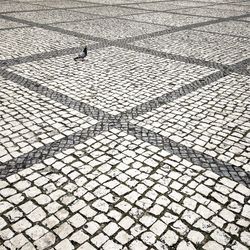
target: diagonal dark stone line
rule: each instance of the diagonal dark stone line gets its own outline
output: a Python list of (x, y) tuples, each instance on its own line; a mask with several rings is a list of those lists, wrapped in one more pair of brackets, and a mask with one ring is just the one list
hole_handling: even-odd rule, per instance
[(10, 175), (28, 167), (52, 156), (64, 150), (71, 148), (76, 145), (92, 137), (96, 136), (101, 133), (109, 129), (109, 124), (104, 122), (98, 122), (98, 123), (86, 129), (80, 131), (73, 134), (51, 143), (45, 145), (28, 153), (22, 155), (16, 158), (4, 163), (0, 163), (0, 178), (2, 178)]
[(176, 54), (163, 52), (152, 49), (146, 48), (131, 44), (120, 44), (119, 42), (114, 46), (118, 47), (123, 48), (130, 50), (133, 50), (137, 52), (143, 53), (159, 57), (173, 60), (182, 62), (194, 64), (202, 66), (216, 69), (223, 70), (227, 69), (230, 66), (219, 63), (211, 61), (204, 60), (202, 59), (198, 59), (193, 57), (189, 57)]
[[(202, 79), (186, 85), (177, 90), (140, 105), (120, 115), (114, 117), (106, 113), (101, 110), (84, 103), (75, 100), (67, 96), (52, 90), (33, 81), (27, 79), (5, 69), (1, 69), (0, 73), (3, 77), (19, 84), (31, 90), (44, 95), (67, 106), (94, 118), (99, 120), (100, 122), (86, 129), (30, 152), (5, 163), (0, 166), (0, 175), (6, 176), (18, 170), (29, 166), (53, 155), (56, 153), (73, 146), (105, 131), (115, 127), (159, 147), (161, 147), (179, 156), (205, 168), (212, 170), (222, 176), (227, 176), (232, 179), (249, 186), (249, 175), (240, 168), (220, 161), (214, 158), (181, 145), (167, 138), (141, 127), (130, 124), (128, 120), (157, 108), (166, 103), (172, 101), (233, 72), (237, 72), (241, 74), (248, 74), (247, 67), (249, 60), (245, 60), (237, 64), (231, 66), (209, 62), (202, 60), (158, 52), (153, 50), (143, 49), (139, 47), (125, 44), (128, 42), (161, 35), (167, 33), (177, 32), (179, 29), (184, 30), (211, 24), (211, 21), (203, 22), (193, 25), (188, 25), (177, 28), (173, 28), (159, 32), (154, 32), (144, 35), (112, 41), (98, 37), (73, 32), (47, 25), (31, 22), (16, 18), (0, 15), (3, 18), (32, 26), (54, 31), (99, 42), (99, 44), (93, 46), (93, 48), (99, 48), (107, 46), (115, 46), (151, 54), (158, 56), (214, 68), (221, 70)], [(50, 53), (54, 56), (75, 53), (78, 47), (67, 49), (36, 55), (39, 60), (52, 57), (48, 54)], [(13, 65), (19, 63), (38, 60), (31, 56), (7, 61), (7, 64), (3, 64), (3, 66)], [(236, 20), (241, 17), (249, 16), (249, 14), (214, 20), (212, 23), (218, 23), (232, 20)]]
[(4, 28), (0, 28), (0, 33), (2, 31), (6, 31), (11, 30), (23, 28), (32, 27), (30, 26), (17, 26), (19, 27), (14, 27)]
[[(126, 4), (122, 4), (118, 7), (129, 9), (142, 10), (147, 11), (151, 11), (157, 13), (175, 14), (179, 15), (188, 16), (199, 17), (214, 18), (218, 19), (218, 16), (203, 15), (197, 14), (183, 13), (175, 12), (179, 10), (193, 9), (208, 8), (213, 6), (222, 5), (226, 3), (224, 2), (222, 3), (216, 3), (204, 6), (200, 6), (184, 7), (177, 8), (173, 9), (161, 10), (157, 9), (159, 10), (148, 9), (141, 7), (137, 7), (139, 6), (133, 7), (131, 2), (128, 7), (128, 3)], [(235, 2), (230, 2), (236, 5), (237, 1)], [(247, 1), (249, 0), (245, 0)], [(204, 1), (203, 3), (205, 3)], [(221, 18), (223, 18), (222, 16)]]
[[(250, 38), (249, 36), (236, 35), (230, 34), (226, 34), (225, 32), (225, 34), (217, 32), (211, 31), (206, 31), (198, 29), (197, 29), (194, 31), (199, 31), (200, 32), (212, 34), (219, 35), (225, 35), (231, 37), (237, 38), (248, 39)], [(235, 21), (241, 22), (241, 20), (237, 20)]]
[[(144, 8), (137, 7), (133, 7), (133, 5), (142, 4), (162, 3), (164, 2), (169, 3), (174, 5), (174, 2), (177, 0), (166, 0), (164, 1), (151, 1), (141, 2), (123, 3), (117, 4), (111, 3), (113, 4), (107, 4), (103, 3), (103, 6), (107, 7), (108, 6), (116, 6), (130, 8), (132, 6), (131, 8), (138, 9), (142, 9)], [(220, 5), (225, 3), (218, 3), (200, 2), (203, 4), (200, 6), (181, 6), (177, 8), (171, 9), (169, 10), (180, 10), (192, 8), (200, 8), (214, 6)], [(92, 2), (96, 4), (100, 4), (97, 0), (96, 2)], [(89, 3), (86, 1), (81, 1), (87, 3)], [(157, 10), (155, 10), (153, 11), (157, 12)], [(145, 9), (143, 10), (147, 10), (149, 9)], [(127, 6), (128, 4), (129, 6)]]
[(81, 37), (88, 40), (91, 40), (99, 42), (109, 42), (109, 40), (102, 38), (90, 35), (86, 35), (78, 32), (71, 31), (56, 27), (51, 26), (47, 24), (43, 24), (25, 20), (23, 19), (13, 17), (5, 15), (0, 14), (0, 18), (1, 18), (12, 21), (25, 24), (33, 27), (42, 28), (44, 29), (53, 31), (68, 35), (69, 35), (77, 37)]
[(208, 85), (213, 82), (231, 73), (228, 73), (230, 72), (224, 73), (220, 71), (211, 74), (193, 82), (189, 84), (187, 84), (169, 93), (164, 94), (161, 96), (155, 98), (145, 103), (143, 103), (131, 109), (116, 116), (117, 121), (125, 120), (128, 121), (135, 118), (135, 117), (140, 116), (148, 112), (150, 112), (168, 103), (188, 94), (204, 86)]
[(250, 62), (250, 59), (246, 59), (239, 62), (227, 68), (213, 73), (209, 75), (197, 80), (183, 86), (169, 93), (164, 94), (149, 101), (145, 103), (140, 104), (133, 108), (116, 116), (115, 118), (118, 122), (122, 120), (128, 121), (136, 117), (152, 111), (160, 107), (165, 104), (175, 100), (179, 98), (195, 91), (226, 76), (232, 74), (230, 73), (237, 72), (241, 67), (242, 73), (243, 73), (247, 66)]
[[(160, 36), (168, 33), (172, 33), (177, 32), (181, 30), (191, 29), (195, 27), (199, 27), (213, 23), (217, 23), (236, 19), (243, 17), (250, 16), (250, 14), (245, 14), (243, 15), (230, 17), (226, 18), (222, 18), (215, 20), (188, 25), (183, 26), (179, 27), (169, 28), (165, 30), (146, 34), (133, 37), (114, 40), (109, 40), (104, 38), (96, 37), (91, 35), (87, 35), (77, 32), (65, 30), (61, 28), (51, 26), (46, 24), (42, 24), (8, 16), (0, 15), (3, 18), (7, 20), (18, 22), (31, 26), (35, 27), (39, 27), (45, 29), (54, 31), (65, 34), (83, 38), (87, 40), (95, 41), (100, 43), (100, 45), (94, 45), (96, 49), (100, 46), (99, 48), (110, 46), (114, 46), (128, 49), (161, 57), (165, 57), (171, 59), (200, 65), (204, 66), (218, 69), (222, 69), (229, 66), (214, 62), (193, 58), (161, 52), (155, 50), (143, 48), (131, 44), (127, 44), (128, 42), (132, 42), (152, 37)], [(31, 56), (17, 59), (4, 60), (0, 61), (0, 67), (8, 65), (15, 65), (23, 62), (27, 62), (36, 61), (36, 56)], [(44, 58), (50, 58), (50, 53), (52, 58), (53, 57), (67, 54), (67, 49), (65, 49), (60, 51), (41, 53), (40, 57), (37, 53), (38, 60), (42, 60), (44, 56)], [(74, 53), (74, 48), (68, 50), (69, 54)]]
[[(217, 173), (222, 176), (226, 176), (238, 182), (249, 185), (248, 181), (249, 177), (241, 168), (221, 162), (205, 154), (197, 152), (171, 140), (146, 129), (130, 124), (129, 120), (135, 117), (155, 109), (167, 103), (177, 99), (217, 80), (231, 73), (230, 69), (226, 69), (222, 71), (218, 71), (198, 80), (184, 86), (175, 91), (156, 98), (146, 103), (137, 106), (128, 111), (116, 116), (110, 115), (92, 106), (80, 102), (60, 93), (56, 92), (33, 81), (32, 81), (1, 68), (0, 73), (4, 78), (12, 81), (38, 93), (42, 94), (56, 101), (101, 121), (97, 124), (87, 129), (69, 136), (28, 153), (21, 156), (4, 164), (5, 167), (0, 167), (0, 176), (10, 174), (16, 171), (14, 166), (18, 166), (16, 169), (25, 168), (35, 163), (39, 163), (41, 160), (53, 155), (58, 152), (71, 147), (89, 138), (115, 127), (119, 129), (124, 130), (129, 134), (134, 135), (142, 140), (147, 141), (155, 145), (163, 148), (179, 156), (205, 168), (207, 168)], [(231, 66), (232, 69), (239, 68), (246, 68), (249, 63), (250, 59), (246, 59)]]
[(206, 154), (202, 153), (175, 142), (172, 140), (159, 134), (145, 128), (132, 124), (128, 122), (124, 121), (124, 122), (116, 124), (116, 128), (122, 130), (131, 135), (136, 137), (136, 138), (147, 142), (155, 146), (159, 147), (172, 153), (178, 156), (183, 159), (185, 159), (195, 164), (204, 168), (212, 171), (221, 176), (230, 178), (235, 181), (243, 184), (250, 187), (250, 174), (245, 171), (241, 168), (225, 162), (219, 160)]
[(0, 75), (5, 79), (10, 80), (30, 90), (45, 96), (68, 107), (76, 110), (80, 112), (97, 120), (106, 121), (108, 120), (111, 115), (108, 114), (97, 108), (85, 103), (76, 100), (64, 94), (55, 91), (49, 88), (29, 79), (23, 77), (13, 72), (10, 72), (4, 69), (0, 69)]
[[(40, 4), (30, 2), (14, 1), (10, 1), (13, 3), (21, 3), (25, 4), (26, 3), (35, 7), (46, 7), (42, 9), (33, 9), (27, 10), (13, 11), (9, 11), (1, 12), (0, 10), (0, 14), (6, 14), (19, 13), (36, 12), (44, 11), (57, 10), (73, 10), (79, 8), (83, 9), (85, 8), (100, 7), (104, 5), (102, 4), (92, 4), (89, 2), (85, 2), (89, 4), (90, 5), (82, 6), (83, 5), (76, 7), (77, 6), (71, 7), (52, 7)], [(84, 1), (81, 2), (84, 3)]]
[[(115, 127), (115, 128), (126, 131), (128, 134), (133, 135), (139, 139), (146, 141), (156, 146), (160, 147), (177, 155), (184, 159), (217, 173), (218, 175), (227, 177), (248, 186), (250, 183), (249, 175), (240, 168), (220, 161), (207, 155), (186, 147), (156, 133), (141, 127), (129, 123), (127, 120), (149, 111), (149, 107), (140, 107), (136, 107), (134, 111), (133, 108), (125, 120), (124, 117), (124, 113), (122, 117), (114, 117), (110, 116), (106, 119), (104, 119), (105, 114), (98, 115), (91, 109), (86, 111), (86, 105), (84, 111), (75, 103), (75, 108), (79, 111), (94, 117), (102, 118), (102, 121), (86, 129), (52, 143), (46, 145), (40, 148), (34, 150), (15, 159), (9, 161), (4, 164), (5, 168), (0, 169), (0, 176), (6, 176), (22, 169), (30, 166), (52, 156), (56, 153), (69, 148), (103, 132)], [(150, 111), (164, 104), (168, 101), (171, 101), (189, 93), (201, 87), (200, 84), (204, 86), (210, 83), (209, 81), (205, 82), (201, 82), (199, 83), (196, 82), (187, 89), (189, 91), (178, 91), (176, 94), (168, 95), (168, 99), (162, 102), (157, 98), (157, 100), (153, 100), (157, 105), (150, 105)], [(210, 79), (211, 82), (222, 77), (221, 72), (216, 72)], [(17, 75), (16, 81), (20, 81)], [(26, 82), (23, 79), (22, 82)], [(146, 104), (149, 105), (150, 102)]]
[[(179, 27), (175, 27), (169, 30), (168, 29), (166, 30), (158, 31), (145, 34), (132, 37), (126, 39), (126, 42), (133, 42), (144, 39), (161, 36), (167, 34), (173, 33), (185, 30), (189, 30), (194, 28), (206, 26), (211, 24), (215, 24), (239, 19), (239, 18), (248, 17), (250, 16), (250, 14), (244, 14), (242, 15), (224, 18), (219, 18), (215, 20), (211, 20), (198, 23), (181, 26)], [(124, 43), (124, 39), (119, 39), (115, 41), (123, 41)]]
[[(43, 60), (55, 57), (73, 54), (79, 53), (79, 49), (80, 51), (82, 48), (82, 46), (76, 46), (78, 47), (73, 47), (69, 48), (56, 50), (40, 53), (33, 54), (29, 56), (20, 57), (11, 59), (4, 60), (0, 60), (0, 68), (6, 66), (6, 67), (30, 62)], [(101, 43), (94, 43), (88, 45), (88, 49), (91, 50), (98, 49), (106, 47), (107, 46)]]

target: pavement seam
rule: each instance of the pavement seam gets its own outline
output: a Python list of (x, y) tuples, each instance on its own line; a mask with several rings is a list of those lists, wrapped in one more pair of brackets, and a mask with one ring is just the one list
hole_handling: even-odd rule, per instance
[[(249, 16), (249, 14), (243, 14), (245, 15), (236, 16), (203, 22), (196, 24), (188, 25), (184, 26), (147, 34), (128, 38), (115, 40), (111, 41), (107, 39), (86, 35), (57, 28), (46, 25), (7, 16), (0, 15), (0, 17), (37, 27), (43, 28), (72, 35), (80, 36), (90, 40), (98, 41), (100, 44), (95, 45), (91, 48), (102, 48), (108, 46), (113, 46), (120, 47), (144, 53), (154, 54), (153, 55), (200, 65), (215, 68), (220, 70), (200, 80), (194, 82), (188, 86), (189, 90), (185, 90), (186, 86), (183, 87), (177, 90), (140, 105), (118, 116), (112, 116), (99, 109), (75, 100), (67, 96), (51, 90), (50, 89), (18, 75), (12, 72), (2, 69), (1, 74), (4, 78), (9, 79), (19, 84), (36, 92), (44, 95), (56, 101), (64, 104), (100, 121), (97, 127), (95, 124), (86, 130), (98, 127), (102, 129), (94, 131), (98, 134), (113, 127), (118, 127), (131, 133), (129, 129), (132, 125), (129, 123), (129, 119), (150, 111), (168, 102), (172, 101), (216, 80), (217, 80), (233, 72), (246, 73), (237, 70), (237, 65), (243, 65), (249, 63), (248, 59), (234, 65), (230, 66), (219, 64), (211, 64), (208, 62), (191, 58), (191, 62), (189, 62), (190, 58), (181, 56), (176, 58), (176, 55), (168, 54), (157, 51), (145, 49), (133, 45), (125, 44), (126, 42), (135, 41), (151, 37), (154, 37), (169, 33), (177, 32), (181, 30), (188, 30), (194, 27), (198, 27), (214, 23), (218, 23), (237, 19), (241, 17)], [(59, 149), (61, 150), (72, 145), (71, 143), (67, 143), (68, 139), (72, 137), (73, 144), (78, 143), (84, 138), (89, 138), (78, 136), (82, 131), (63, 139), (47, 145), (43, 147), (8, 162), (3, 165), (11, 166), (15, 160), (20, 161), (20, 159), (28, 159), (31, 153), (37, 155), (37, 151), (42, 150), (42, 152), (49, 151), (49, 155), (53, 154)], [(66, 55), (74, 53), (80, 47), (75, 47), (73, 48), (60, 50), (55, 52), (53, 56), (60, 54)], [(160, 139), (166, 142), (164, 146), (169, 148), (173, 143), (175, 143), (175, 151), (177, 155), (182, 146), (170, 140), (167, 138)], [(48, 58), (50, 57), (51, 52), (47, 52), (42, 54), (39, 59)], [(151, 133), (151, 137), (155, 137), (160, 136), (151, 131), (146, 132)], [(30, 61), (31, 57), (26, 57), (26, 62)], [(17, 61), (12, 61), (12, 65), (18, 64)], [(146, 140), (144, 137), (137, 134), (142, 140)], [(139, 129), (139, 126), (135, 126), (134, 130)], [(51, 151), (51, 148), (56, 148), (56, 151)], [(194, 155), (201, 154), (196, 152), (195, 151)], [(22, 160), (22, 166), (30, 163), (24, 164)], [(140, 129), (144, 131), (145, 127)], [(38, 159), (35, 157), (30, 157), (34, 159)], [(210, 76), (212, 80), (208, 80)], [(42, 157), (47, 157), (48, 153), (46, 155)], [(222, 164), (226, 166), (226, 162)], [(218, 160), (212, 160), (216, 162)]]
[[(98, 123), (86, 129), (52, 143), (46, 145), (5, 163), (0, 170), (0, 176), (8, 175), (21, 168), (25, 168), (44, 159), (72, 146), (88, 139), (89, 138), (102, 133), (112, 128), (117, 128), (130, 134), (135, 136), (143, 141), (147, 141), (156, 146), (161, 147), (192, 162), (215, 172), (219, 175), (229, 177), (238, 182), (248, 186), (250, 183), (250, 176), (239, 167), (223, 162), (205, 154), (186, 147), (154, 132), (130, 123), (129, 120), (153, 110), (167, 103), (186, 95), (223, 77), (230, 74), (230, 71), (225, 72), (217, 71), (201, 79), (180, 88), (175, 91), (163, 95), (143, 104), (137, 106), (126, 112), (116, 116), (107, 114), (101, 110), (84, 103), (75, 100), (67, 96), (57, 92), (16, 74), (2, 69), (0, 73), (4, 78), (12, 81), (40, 94), (41, 94), (100, 121)], [(233, 65), (236, 67), (243, 64), (249, 60), (245, 60)], [(142, 135), (147, 133), (147, 137)], [(162, 140), (162, 144), (157, 142)], [(149, 138), (158, 138), (153, 140)]]

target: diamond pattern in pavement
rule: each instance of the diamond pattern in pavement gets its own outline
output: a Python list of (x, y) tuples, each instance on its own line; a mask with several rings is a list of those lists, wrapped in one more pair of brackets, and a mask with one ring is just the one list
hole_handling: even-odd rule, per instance
[[(249, 2), (244, 0), (192, 0), (188, 1), (170, 0), (44, 0), (0, 1), (0, 219), (0, 250), (31, 250), (35, 249), (68, 250), (72, 249), (87, 250), (95, 249), (108, 250), (168, 249), (185, 250), (247, 250), (250, 246), (250, 143), (249, 20)], [(73, 59), (86, 44), (89, 49), (87, 59), (77, 62)]]

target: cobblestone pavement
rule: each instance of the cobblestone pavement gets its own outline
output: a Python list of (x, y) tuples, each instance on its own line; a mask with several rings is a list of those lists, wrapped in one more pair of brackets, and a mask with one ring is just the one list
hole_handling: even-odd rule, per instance
[[(250, 248), (250, 52), (250, 2), (245, 0), (51, 0), (0, 0), (0, 183), (0, 250), (30, 250), (37, 249), (68, 250), (72, 249), (87, 250), (97, 249), (110, 250), (176, 249), (181, 250), (246, 250)], [(72, 60), (86, 44), (90, 50), (85, 61)]]

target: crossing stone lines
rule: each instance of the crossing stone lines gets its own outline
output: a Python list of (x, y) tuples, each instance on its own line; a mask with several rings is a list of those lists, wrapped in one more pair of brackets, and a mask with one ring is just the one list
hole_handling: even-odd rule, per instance
[[(114, 40), (110, 40), (103, 38), (97, 37), (92, 35), (88, 35), (73, 31), (66, 30), (58, 27), (54, 27), (50, 25), (33, 22), (13, 17), (2, 15), (0, 13), (0, 18), (8, 20), (22, 23), (33, 27), (37, 27), (61, 33), (94, 41), (99, 43), (102, 45), (96, 45), (101, 47), (112, 46), (116, 46), (128, 49), (145, 53), (150, 53), (156, 56), (161, 56), (179, 61), (187, 61), (194, 64), (202, 65), (208, 67), (217, 68), (221, 69), (222, 68), (229, 67), (213, 62), (208, 62), (204, 60), (199, 60), (192, 58), (186, 58), (182, 56), (178, 55), (174, 55), (169, 53), (164, 53), (154, 50), (146, 48), (142, 48), (128, 43), (137, 41), (145, 39), (152, 37), (163, 36), (161, 35), (192, 29), (196, 27), (200, 27), (212, 24), (229, 21), (230, 20), (236, 20), (239, 18), (246, 17), (250, 16), (250, 14), (246, 14), (227, 18), (222, 18), (205, 22), (177, 27), (174, 28), (172, 27), (168, 29), (147, 34), (126, 38)], [(4, 60), (0, 61), (0, 67), (3, 66), (13, 65), (25, 62), (36, 61), (36, 57), (39, 61), (44, 58), (50, 58), (49, 53), (42, 53), (41, 55), (37, 54), (37, 55), (16, 59)], [(75, 53), (75, 48), (73, 48), (68, 51), (66, 49), (57, 51), (51, 53), (51, 57), (68, 54)], [(117, 18), (116, 16), (112, 18)], [(92, 46), (90, 44), (90, 49)]]
[[(146, 140), (155, 145), (169, 150), (174, 153), (195, 163), (199, 162), (199, 164), (206, 168), (210, 168), (218, 174), (223, 176), (227, 176), (239, 182), (249, 185), (249, 178), (248, 174), (244, 173), (237, 167), (220, 162), (214, 158), (179, 145), (178, 144), (151, 131), (147, 131), (143, 128), (132, 126), (129, 122), (130, 118), (149, 111), (166, 103), (182, 96), (233, 72), (248, 74), (243, 70), (238, 70), (239, 66), (245, 65), (246, 70), (249, 59), (232, 66), (223, 65), (214, 63), (177, 56), (147, 49), (143, 49), (136, 46), (126, 44), (127, 42), (136, 41), (147, 38), (159, 36), (169, 33), (177, 32), (181, 30), (186, 30), (207, 25), (234, 20), (244, 17), (249, 17), (249, 14), (247, 14), (203, 22), (165, 30), (123, 39), (114, 40), (112, 41), (102, 38), (78, 33), (65, 30), (48, 25), (40, 24), (11, 17), (1, 14), (0, 17), (5, 19), (14, 21), (31, 26), (33, 26), (81, 37), (98, 42), (100, 43), (96, 45), (92, 45), (92, 49), (108, 46), (116, 46), (145, 53), (150, 53), (156, 56), (164, 57), (176, 60), (189, 62), (218, 69), (219, 71), (203, 79), (183, 87), (179, 90), (155, 99), (136, 107), (120, 116), (113, 117), (96, 108), (83, 104), (68, 97), (50, 90), (45, 87), (19, 76), (4, 69), (1, 69), (1, 75), (5, 78), (13, 81), (40, 94), (44, 94), (48, 97), (62, 103), (100, 121), (98, 123), (89, 128), (76, 133), (68, 137), (45, 146), (18, 158), (14, 161), (7, 162), (2, 168), (1, 173), (2, 176), (12, 173), (15, 169), (23, 168), (52, 155), (60, 149), (67, 148), (74, 144), (100, 133), (113, 127), (115, 127), (125, 130), (130, 134), (134, 135), (142, 140)], [(1, 66), (5, 66), (38, 60), (51, 57), (75, 53), (78, 47), (73, 48), (64, 49), (50, 53), (44, 53), (39, 56), (39, 54), (23, 58), (19, 61), (18, 59), (3, 61)], [(143, 136), (146, 133), (148, 137)]]
[[(128, 120), (153, 110), (167, 103), (196, 90), (229, 74), (230, 74), (230, 71), (224, 72), (219, 71), (202, 79), (186, 85), (177, 90), (138, 106), (129, 111), (116, 116), (108, 115), (99, 109), (86, 104), (84, 104), (71, 98), (32, 81), (16, 74), (12, 72), (2, 69), (1, 74), (3, 77), (21, 85), (29, 89), (52, 99), (96, 119), (100, 121), (99, 123), (67, 137), (42, 147), (27, 154), (21, 156), (4, 164), (2, 168), (1, 175), (10, 174), (22, 168), (25, 168), (46, 158), (53, 155), (57, 152), (87, 139), (111, 128), (115, 127), (124, 130), (129, 134), (133, 135), (142, 140), (147, 141), (157, 146), (168, 150), (194, 163), (213, 170), (213, 171), (222, 176), (227, 176), (236, 181), (249, 186), (249, 175), (240, 168), (220, 161), (212, 157), (181, 145), (152, 131), (149, 131), (144, 128), (130, 124)], [(233, 66), (237, 68), (239, 64), (243, 64), (246, 62), (241, 62)]]

